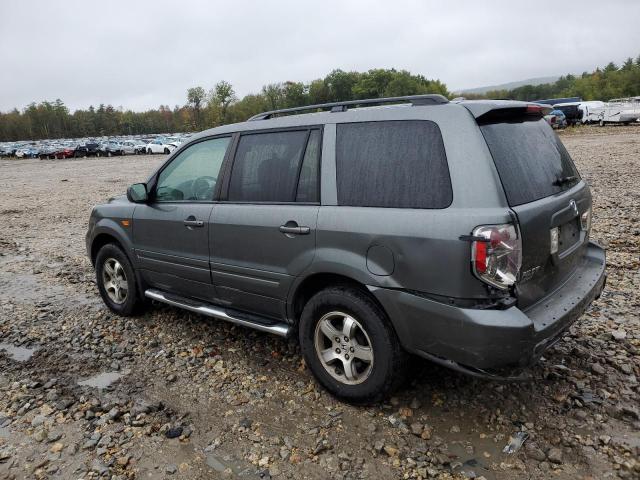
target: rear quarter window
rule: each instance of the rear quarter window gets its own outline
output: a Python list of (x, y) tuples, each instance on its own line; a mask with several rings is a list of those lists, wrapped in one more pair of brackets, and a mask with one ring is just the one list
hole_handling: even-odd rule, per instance
[(409, 120), (405, 121), (391, 121), (337, 124), (336, 154), (338, 204), (348, 206), (404, 208), (439, 209), (448, 207), (452, 201), (452, 189), (446, 155), (440, 130), (436, 123), (430, 121)]
[[(491, 153), (503, 186), (509, 205), (514, 206), (532, 202), (561, 192), (570, 188), (579, 182), (579, 175), (566, 149), (549, 125), (542, 119), (536, 120), (509, 121), (481, 124), (480, 128)], [(561, 181), (573, 177), (570, 181)]]

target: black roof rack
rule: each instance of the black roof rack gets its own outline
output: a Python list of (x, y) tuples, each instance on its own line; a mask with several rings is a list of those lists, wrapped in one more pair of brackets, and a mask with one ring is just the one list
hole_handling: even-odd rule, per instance
[(323, 110), (330, 109), (331, 112), (342, 112), (353, 106), (382, 104), (406, 102), (410, 103), (415, 106), (424, 105), (436, 105), (449, 103), (448, 99), (442, 95), (438, 94), (426, 94), (420, 95), (380, 98), (354, 100), (311, 105), (299, 107), (274, 110), (260, 113), (249, 118), (249, 121), (262, 120), (268, 119), (279, 114), (288, 114), (312, 110)]

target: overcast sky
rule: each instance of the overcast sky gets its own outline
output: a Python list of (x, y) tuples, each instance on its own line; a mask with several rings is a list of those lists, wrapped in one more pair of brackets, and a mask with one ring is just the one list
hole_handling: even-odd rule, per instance
[(0, 110), (23, 107), (32, 101), (62, 99), (72, 110), (102, 103), (136, 110), (185, 103), (187, 88), (199, 85), (208, 89), (221, 79), (231, 82), (239, 96), (259, 91), (263, 84), (288, 80), (305, 82), (322, 77), (335, 68), (362, 71), (372, 68), (401, 68), (445, 82), (451, 91), (570, 72), (577, 73), (640, 54), (640, 0), (433, 1), (265, 0), (246, 1), (150, 0), (0, 0)]

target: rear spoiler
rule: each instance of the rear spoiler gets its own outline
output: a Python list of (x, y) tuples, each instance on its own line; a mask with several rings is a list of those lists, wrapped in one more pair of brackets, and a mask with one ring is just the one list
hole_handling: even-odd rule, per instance
[(466, 101), (460, 102), (474, 117), (479, 122), (485, 122), (498, 121), (502, 119), (506, 120), (510, 118), (525, 116), (532, 116), (540, 118), (549, 113), (553, 110), (552, 106), (528, 102), (497, 100), (498, 101)]

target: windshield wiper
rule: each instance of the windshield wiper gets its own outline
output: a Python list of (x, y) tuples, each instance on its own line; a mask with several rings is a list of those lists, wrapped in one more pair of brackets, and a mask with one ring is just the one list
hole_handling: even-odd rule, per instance
[(577, 180), (577, 176), (565, 176), (557, 179), (553, 182), (554, 187), (555, 186), (561, 186), (567, 183), (570, 183), (576, 180)]

